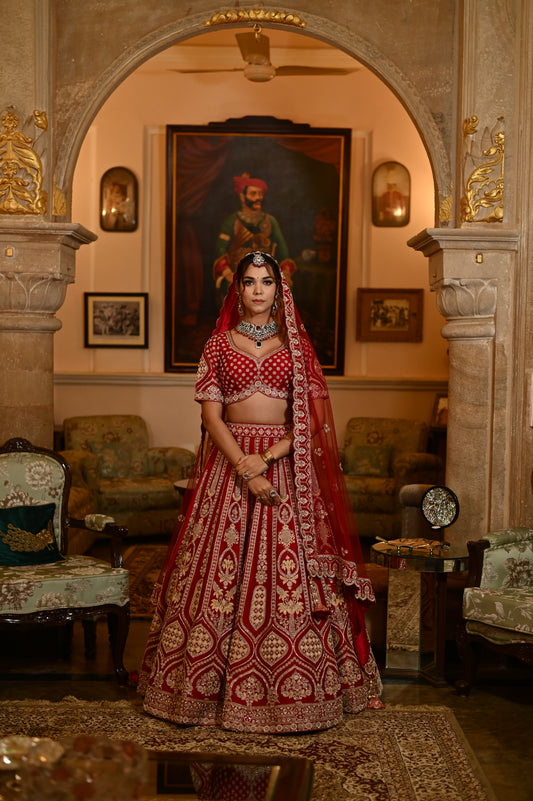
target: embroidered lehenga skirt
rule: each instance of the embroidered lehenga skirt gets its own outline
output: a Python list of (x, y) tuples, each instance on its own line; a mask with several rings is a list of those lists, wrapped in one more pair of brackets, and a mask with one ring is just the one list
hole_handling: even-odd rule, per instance
[[(181, 724), (216, 725), (233, 730), (253, 732), (294, 732), (328, 728), (340, 722), (344, 712), (357, 712), (365, 708), (371, 695), (380, 691), (379, 675), (372, 654), (363, 669), (354, 650), (351, 628), (341, 588), (334, 596), (335, 601), (329, 613), (314, 614), (301, 541), (293, 513), (294, 489), (290, 458), (283, 458), (274, 463), (268, 475), (282, 499), (281, 506), (266, 506), (257, 501), (222, 454), (213, 447), (187, 516), (185, 533), (171, 572), (164, 598), (158, 604), (148, 641), (139, 687), (144, 696), (144, 708), (149, 714)], [(285, 427), (228, 424), (244, 453), (265, 451), (286, 433)]]

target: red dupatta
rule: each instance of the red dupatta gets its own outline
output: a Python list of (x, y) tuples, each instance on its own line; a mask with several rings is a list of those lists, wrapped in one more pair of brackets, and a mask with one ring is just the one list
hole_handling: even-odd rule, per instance
[[(331, 405), (326, 382), (311, 342), (297, 311), (287, 282), (282, 275), (281, 282), (288, 344), (293, 362), (293, 456), (296, 497), (296, 513), (301, 533), (307, 571), (310, 579), (315, 611), (328, 612), (328, 581), (337, 580), (344, 584), (356, 650), (362, 665), (367, 662), (370, 649), (362, 611), (375, 600), (371, 583), (364, 573), (364, 564), (355, 522), (341, 468)], [(181, 514), (154, 593), (154, 600), (164, 599), (164, 594), (192, 507), (191, 501), (210, 448), (210, 440), (202, 426), (202, 440), (184, 499)], [(235, 276), (225, 300), (214, 333), (232, 330), (239, 321), (237, 288)], [(320, 492), (311, 492), (314, 473)], [(323, 524), (326, 515), (331, 525)]]

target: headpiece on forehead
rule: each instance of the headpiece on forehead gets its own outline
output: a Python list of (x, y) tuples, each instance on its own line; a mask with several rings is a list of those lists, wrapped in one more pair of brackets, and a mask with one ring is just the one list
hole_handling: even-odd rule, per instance
[(240, 176), (237, 176), (233, 178), (235, 191), (239, 194), (244, 193), (247, 186), (255, 187), (261, 189), (265, 194), (268, 190), (268, 186), (262, 179), (251, 177), (249, 173), (244, 173)]

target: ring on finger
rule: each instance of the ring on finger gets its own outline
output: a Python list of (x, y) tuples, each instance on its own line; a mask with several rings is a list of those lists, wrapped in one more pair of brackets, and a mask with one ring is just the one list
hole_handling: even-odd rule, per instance
[(275, 498), (276, 494), (277, 494), (275, 490), (273, 489), (269, 492), (270, 498)]
[(247, 472), (243, 474), (243, 478), (246, 480), (249, 480), (250, 478), (250, 474)]

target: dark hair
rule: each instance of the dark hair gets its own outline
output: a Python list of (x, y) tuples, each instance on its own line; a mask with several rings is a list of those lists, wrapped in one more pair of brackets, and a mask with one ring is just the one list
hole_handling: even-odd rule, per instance
[(244, 274), (248, 266), (253, 263), (255, 255), (261, 255), (264, 260), (264, 264), (267, 268), (276, 282), (276, 287), (277, 313), (273, 315), (281, 329), (285, 329), (284, 318), (284, 309), (282, 288), (281, 281), (281, 273), (279, 264), (275, 258), (269, 254), (262, 251), (255, 251), (247, 254), (239, 261), (236, 271), (236, 276), (237, 292), (239, 290), (243, 280)]

